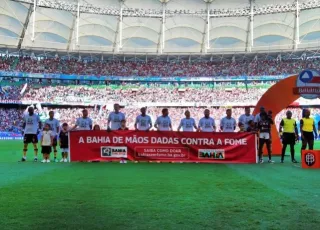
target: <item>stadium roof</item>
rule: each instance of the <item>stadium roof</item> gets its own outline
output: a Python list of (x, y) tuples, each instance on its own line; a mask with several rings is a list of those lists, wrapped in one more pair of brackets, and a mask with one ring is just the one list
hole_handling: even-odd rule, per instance
[(279, 50), (310, 49), (318, 49), (320, 40), (320, 4), (318, 0), (195, 0), (124, 0), (78, 0), (59, 1), (55, 0), (37, 0), (36, 7), (34, 12), (34, 0), (21, 0), (17, 1), (0, 0), (0, 46), (13, 49), (40, 50), (48, 50), (68, 52), (117, 53), (148, 53), (159, 54), (182, 53), (186, 54), (207, 53), (224, 53)]

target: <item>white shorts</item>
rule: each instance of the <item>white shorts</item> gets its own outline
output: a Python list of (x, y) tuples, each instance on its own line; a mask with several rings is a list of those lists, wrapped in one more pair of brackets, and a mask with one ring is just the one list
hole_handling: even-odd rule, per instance
[(69, 148), (61, 148), (61, 152), (65, 153), (69, 153)]
[(260, 133), (259, 136), (259, 138), (267, 140), (270, 139), (270, 134), (268, 133)]

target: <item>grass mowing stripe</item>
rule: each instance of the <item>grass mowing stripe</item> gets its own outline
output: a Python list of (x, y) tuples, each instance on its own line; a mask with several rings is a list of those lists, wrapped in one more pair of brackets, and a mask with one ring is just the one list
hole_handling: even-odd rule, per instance
[(283, 195), (254, 179), (243, 176), (236, 171), (225, 165), (171, 164), (72, 164), (70, 167), (54, 171), (54, 175), (45, 173), (36, 178), (32, 178), (1, 189), (0, 205), (0, 213), (5, 213), (4, 220), (8, 229), (14, 229), (19, 226), (18, 220), (24, 223), (24, 229), (57, 229), (61, 228), (82, 229), (210, 229), (255, 229), (259, 228), (266, 229), (291, 229), (316, 228), (320, 224), (318, 220), (312, 217), (318, 217), (318, 213), (306, 206), (301, 206), (299, 202), (289, 199), (284, 199)]
[(278, 192), (284, 196), (288, 197), (297, 201), (303, 205), (307, 205), (315, 210), (320, 213), (320, 195), (319, 170), (313, 170), (303, 169), (299, 166), (294, 164), (288, 163), (282, 164), (278, 163), (276, 164), (272, 164), (254, 165), (257, 167), (253, 167), (242, 165), (237, 166), (233, 165), (227, 165), (231, 168), (239, 173), (239, 174), (252, 179)]

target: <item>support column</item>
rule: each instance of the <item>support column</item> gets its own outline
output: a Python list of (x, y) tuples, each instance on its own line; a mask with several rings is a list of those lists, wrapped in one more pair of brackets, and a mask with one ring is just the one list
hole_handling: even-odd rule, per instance
[(254, 34), (253, 27), (254, 17), (253, 6), (254, 0), (250, 0), (250, 43), (249, 52), (251, 52), (254, 44), (253, 43), (253, 32)]
[(300, 11), (299, 2), (300, 1), (296, 0), (296, 13), (295, 17), (296, 15), (295, 26), (295, 33), (294, 46), (294, 50), (297, 50), (300, 43), (300, 32), (299, 27), (300, 27), (299, 23), (301, 22), (299, 22), (300, 16)]
[(210, 4), (208, 1), (207, 6), (207, 29), (206, 33), (207, 37), (206, 35), (207, 39), (206, 52), (207, 54), (207, 50), (210, 49)]
[(33, 21), (32, 36), (31, 41), (34, 42), (35, 38), (35, 27), (36, 13), (36, 6), (37, 2), (38, 1), (34, 0), (33, 13)]
[(79, 44), (79, 32), (80, 16), (80, 0), (78, 0), (77, 15), (77, 24), (76, 28), (77, 26), (76, 33), (76, 45), (78, 48)]
[(162, 3), (162, 35), (161, 48), (161, 52), (159, 53), (163, 53), (165, 46), (165, 24), (166, 16), (165, 12), (166, 8), (166, 3)]
[(119, 39), (118, 52), (122, 50), (123, 46), (122, 42), (123, 22), (123, 1), (121, 1), (120, 4), (120, 9), (119, 24)]

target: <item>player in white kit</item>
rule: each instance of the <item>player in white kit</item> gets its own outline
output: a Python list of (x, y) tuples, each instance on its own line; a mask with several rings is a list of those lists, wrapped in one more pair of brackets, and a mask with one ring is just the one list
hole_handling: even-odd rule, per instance
[(146, 114), (147, 109), (145, 108), (147, 107), (143, 107), (140, 109), (141, 113), (139, 116), (137, 116), (134, 126), (135, 126), (135, 130), (144, 131), (149, 131), (152, 127), (152, 121), (150, 116)]
[(159, 131), (172, 131), (172, 125), (170, 117), (168, 115), (169, 113), (167, 108), (166, 108), (162, 110), (162, 116), (159, 116), (156, 121), (155, 124), (155, 128)]
[(46, 120), (44, 124), (44, 125), (49, 124), (50, 128), (51, 132), (52, 130), (53, 141), (52, 145), (54, 153), (54, 162), (58, 162), (57, 157), (57, 139), (60, 129), (60, 122), (56, 119), (54, 117), (54, 111), (50, 111), (49, 114), (49, 119)]
[(215, 121), (211, 116), (210, 118), (210, 113), (209, 109), (205, 109), (204, 114), (205, 115), (204, 117), (200, 119), (198, 127), (200, 132), (215, 132), (216, 130), (216, 126)]
[(179, 132), (182, 127), (183, 132), (195, 132), (193, 131), (198, 129), (197, 128), (195, 120), (192, 118), (191, 117), (190, 112), (188, 109), (185, 113), (186, 118), (181, 119), (180, 124), (177, 130)]
[(28, 112), (29, 113), (24, 116), (23, 125), (24, 143), (23, 156), (21, 160), (22, 162), (26, 161), (26, 157), (28, 145), (30, 143), (32, 143), (34, 147), (34, 161), (37, 162), (38, 160), (37, 156), (38, 154), (38, 150), (37, 146), (38, 142), (38, 136), (37, 138), (38, 133), (41, 128), (41, 122), (39, 116), (36, 114), (34, 114), (34, 110), (33, 106), (28, 108)]
[(120, 105), (118, 104), (114, 104), (114, 112), (111, 112), (108, 117), (108, 129), (109, 131), (114, 130), (119, 130), (119, 129), (121, 126), (121, 121), (126, 119), (124, 114), (120, 112)]
[(226, 113), (227, 116), (221, 119), (220, 126), (221, 131), (224, 132), (234, 132), (234, 131), (236, 128), (236, 123), (237, 123), (235, 119), (233, 118), (232, 117), (232, 110), (227, 108)]
[(249, 121), (254, 121), (255, 117), (251, 114), (250, 107), (246, 107), (245, 110), (245, 114), (242, 114), (239, 118), (239, 127), (241, 131), (247, 131), (247, 130), (249, 126)]
[(76, 120), (76, 124), (75, 125), (71, 130), (92, 130), (93, 124), (92, 120), (88, 116), (88, 112), (85, 108), (82, 112), (82, 117), (81, 117)]

